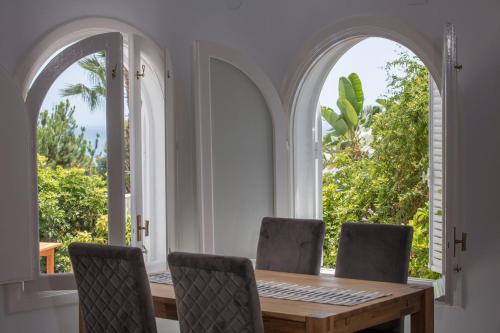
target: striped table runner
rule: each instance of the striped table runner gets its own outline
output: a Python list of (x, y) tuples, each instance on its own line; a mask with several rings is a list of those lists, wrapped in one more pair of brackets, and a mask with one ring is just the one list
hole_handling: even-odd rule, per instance
[[(348, 289), (324, 287), (319, 287), (293, 284), (271, 281), (258, 280), (257, 284), (259, 296), (263, 297), (299, 301), (310, 302), (334, 305), (353, 306), (391, 295), (391, 293), (375, 291), (365, 291)], [(172, 279), (169, 272), (149, 274), (149, 282), (164, 284), (172, 284)]]

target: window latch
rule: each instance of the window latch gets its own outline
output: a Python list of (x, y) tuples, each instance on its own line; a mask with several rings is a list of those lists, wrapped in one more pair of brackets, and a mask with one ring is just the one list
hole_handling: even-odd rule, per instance
[(142, 74), (140, 71), (136, 71), (136, 78), (139, 79), (142, 77), (143, 79), (145, 76), (145, 68), (146, 68), (144, 64), (142, 66)]
[(454, 227), (454, 256), (456, 256), (456, 251), (457, 245), (459, 245), (460, 243), (461, 247), (460, 249), (463, 253), (464, 252), (467, 250), (467, 234), (464, 232), (462, 232), (461, 239), (457, 239), (457, 236), (456, 227)]

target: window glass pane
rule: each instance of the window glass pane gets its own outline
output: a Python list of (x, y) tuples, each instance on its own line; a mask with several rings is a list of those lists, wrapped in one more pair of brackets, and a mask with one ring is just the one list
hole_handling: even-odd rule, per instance
[(107, 243), (108, 238), (107, 185), (106, 110), (106, 69), (105, 64), (106, 56), (105, 52), (99, 52), (81, 59), (72, 65), (59, 76), (48, 92), (42, 105), (38, 120), (37, 141), (39, 223), (40, 255), (40, 264), (41, 272), (52, 272), (59, 273), (71, 271), (71, 265), (66, 246), (73, 242)]
[(129, 93), (130, 95), (128, 69), (124, 67), (124, 94), (125, 98), (124, 109), (124, 165), (125, 193), (125, 208), (126, 228), (125, 239), (126, 245), (131, 245), (131, 221), (132, 223), (131, 214), (132, 203), (131, 194), (131, 172), (130, 149), (130, 124), (129, 117), (130, 119), (129, 102)]
[[(323, 163), (322, 188), (323, 192), (323, 219), (326, 224), (326, 232), (323, 265), (329, 268), (335, 268), (341, 224), (345, 222), (356, 222), (405, 225), (412, 226), (414, 231), (410, 262), (410, 276), (435, 279), (440, 276), (429, 269), (429, 198), (428, 181), (429, 159), (429, 98), (428, 69), (416, 55), (401, 45), (383, 38), (367, 38), (349, 49), (337, 62), (329, 74), (322, 89), (319, 101), (321, 122)], [(365, 58), (369, 52), (371, 57)]]

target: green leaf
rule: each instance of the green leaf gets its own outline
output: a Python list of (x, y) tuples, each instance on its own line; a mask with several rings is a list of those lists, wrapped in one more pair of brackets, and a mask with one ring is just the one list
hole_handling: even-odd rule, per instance
[(327, 122), (333, 127), (333, 124), (338, 120), (339, 116), (338, 114), (334, 112), (334, 110), (328, 107), (322, 106), (321, 107), (321, 114), (323, 119)]
[(354, 105), (358, 115), (360, 115), (359, 114), (363, 108), (364, 100), (364, 95), (361, 81), (357, 73), (351, 73), (348, 77), (353, 89), (356, 101), (356, 104)]
[(385, 108), (387, 108), (388, 102), (386, 99), (378, 98), (380, 99), (376, 99), (376, 102), (380, 105)]
[(332, 134), (338, 137), (342, 136), (346, 134), (348, 130), (348, 126), (344, 119), (340, 118), (332, 125)]
[(358, 116), (353, 106), (347, 99), (343, 98), (338, 98), (340, 99), (336, 102), (340, 110), (343, 117), (343, 118), (349, 126), (350, 127), (354, 127), (358, 125)]
[(354, 109), (357, 104), (357, 101), (353, 87), (351, 83), (347, 78), (343, 77), (342, 76), (339, 80), (339, 99), (343, 98), (350, 102)]

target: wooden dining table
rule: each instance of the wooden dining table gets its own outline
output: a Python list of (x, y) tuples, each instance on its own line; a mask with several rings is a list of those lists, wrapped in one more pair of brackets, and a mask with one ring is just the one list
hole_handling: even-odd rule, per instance
[[(400, 284), (337, 278), (331, 275), (314, 276), (259, 270), (255, 270), (256, 280), (275, 281), (303, 285), (339, 288), (356, 290), (385, 292), (391, 295), (355, 306), (334, 305), (260, 297), (261, 309), (266, 333), (314, 333), (347, 333), (356, 331), (406, 316), (411, 314), (411, 333), (434, 333), (434, 303), (433, 290), (431, 286), (411, 284)], [(150, 283), (156, 317), (177, 320), (176, 303), (173, 285)]]

